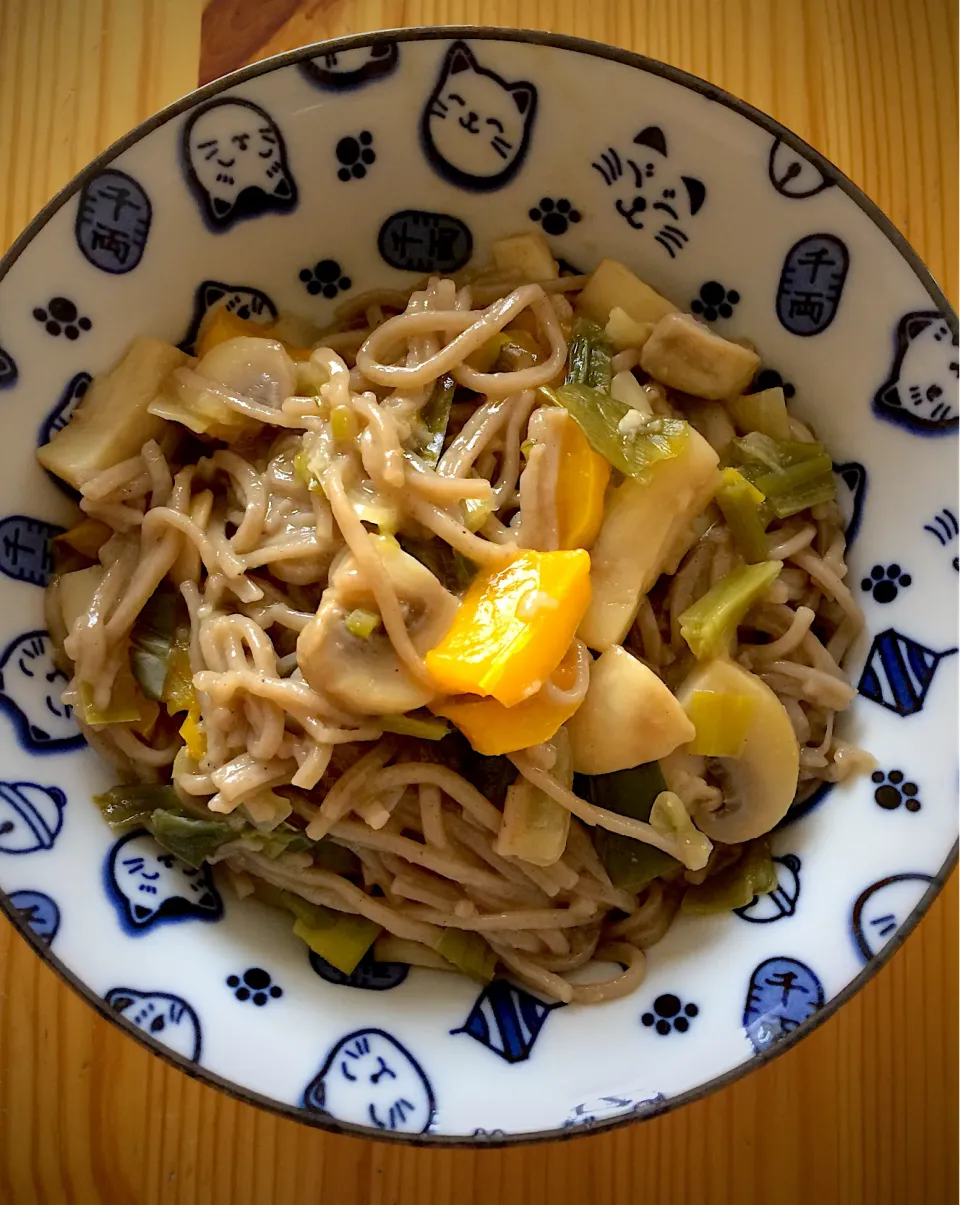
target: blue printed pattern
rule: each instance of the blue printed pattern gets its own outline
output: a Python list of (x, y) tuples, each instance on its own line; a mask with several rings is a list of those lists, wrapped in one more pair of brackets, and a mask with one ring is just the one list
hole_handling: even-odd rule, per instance
[(843, 241), (831, 234), (812, 234), (798, 241), (787, 254), (782, 268), (776, 303), (777, 316), (785, 329), (795, 335), (807, 337), (822, 333), (832, 324), (838, 310), (849, 267), (849, 253)]
[(856, 900), (851, 917), (853, 936), (858, 952), (865, 962), (877, 956), (911, 914), (934, 880), (932, 876), (921, 873), (903, 873), (886, 877), (866, 888)]
[[(960, 526), (956, 515), (949, 507), (945, 507), (936, 514), (929, 523), (924, 525), (923, 530), (928, 532), (936, 538), (941, 547), (945, 547), (956, 542), (960, 531)], [(960, 570), (960, 562), (955, 554), (952, 560), (952, 564), (955, 571)]]
[(859, 533), (866, 496), (868, 479), (865, 467), (857, 462), (848, 462), (834, 466), (834, 475), (837, 486), (837, 499), (844, 521), (847, 549), (851, 546)]
[(300, 62), (300, 68), (310, 81), (321, 88), (338, 91), (351, 90), (385, 77), (396, 70), (400, 58), (397, 43), (379, 42), (375, 45), (331, 52)]
[(673, 259), (688, 245), (690, 237), (685, 227), (678, 224), (697, 215), (707, 199), (707, 188), (699, 178), (677, 173), (668, 163), (669, 151), (666, 135), (660, 126), (648, 126), (638, 132), (622, 154), (616, 147), (608, 147), (591, 165), (615, 195), (614, 210), (634, 231), (644, 231)]
[(756, 1052), (763, 1053), (823, 1007), (825, 1000), (824, 989), (817, 975), (805, 964), (794, 958), (781, 956), (768, 959), (760, 964), (753, 973), (748, 990), (743, 1017), (743, 1026)]
[(790, 199), (805, 199), (811, 197), (836, 183), (827, 177), (821, 169), (804, 158), (780, 138), (776, 137), (771, 148), (768, 166), (768, 172), (771, 183), (778, 193)]
[(409, 972), (409, 964), (376, 961), (371, 950), (367, 952), (352, 973), (348, 975), (334, 967), (314, 951), (309, 950), (309, 965), (319, 977), (331, 984), (363, 990), (376, 991), (389, 990), (398, 986), (405, 981)]
[(340, 1121), (401, 1133), (426, 1133), (434, 1120), (435, 1098), (431, 1083), (417, 1059), (395, 1038), (381, 1029), (368, 1028), (348, 1034), (332, 1048), (318, 1073), (305, 1090), (302, 1106), (307, 1110), (327, 1114)]
[(194, 868), (161, 848), (149, 833), (138, 831), (121, 838), (109, 852), (105, 865), (106, 887), (121, 921), (131, 933), (140, 934), (159, 924), (194, 919), (209, 922), (219, 921), (223, 913), (223, 906), (207, 865)]
[(578, 1104), (572, 1110), (562, 1124), (562, 1128), (585, 1127), (594, 1123), (606, 1121), (616, 1117), (646, 1115), (667, 1102), (667, 1097), (662, 1093), (648, 1094), (641, 1092), (629, 1094), (618, 1093), (596, 1097)]
[(41, 425), (38, 437), (38, 447), (48, 443), (56, 433), (65, 427), (85, 395), (93, 378), (86, 372), (79, 372), (69, 380), (56, 404), (47, 415)]
[(939, 654), (890, 628), (875, 637), (858, 688), (861, 694), (891, 711), (904, 716), (921, 711), (940, 660), (958, 651), (952, 648)]
[(53, 568), (50, 541), (63, 532), (63, 528), (46, 521), (20, 515), (12, 515), (0, 520), (0, 572), (14, 580), (44, 587), (49, 583)]
[(789, 853), (773, 859), (777, 875), (777, 885), (771, 892), (756, 896), (746, 905), (734, 910), (741, 919), (758, 924), (772, 923), (795, 914), (801, 891), (800, 871), (801, 861), (796, 855)]
[(19, 376), (17, 364), (11, 355), (4, 349), (0, 346), (0, 390), (9, 389), (16, 385)]
[(468, 1034), (509, 1063), (521, 1062), (529, 1058), (538, 1036), (550, 1012), (563, 1005), (556, 1003), (547, 1003), (503, 979), (495, 979), (481, 992), (462, 1027), (451, 1032)]
[(146, 992), (126, 987), (117, 987), (108, 991), (103, 999), (110, 1008), (149, 1037), (161, 1043), (174, 1053), (191, 1062), (199, 1063), (202, 1047), (202, 1033), (200, 1021), (194, 1009), (181, 997), (164, 992)]
[(873, 398), (874, 413), (919, 434), (939, 434), (956, 430), (960, 419), (958, 400), (958, 339), (945, 318), (936, 311), (910, 312), (902, 318), (897, 328), (894, 359), (888, 379)]
[(65, 793), (57, 786), (44, 787), (30, 782), (0, 782), (0, 852), (8, 854), (27, 854), (52, 848), (62, 828), (64, 809), (67, 801)]
[(431, 272), (448, 273), (458, 270), (469, 261), (473, 247), (472, 235), (465, 223), (450, 215), (414, 210), (404, 210), (393, 214), (382, 224), (378, 236), (378, 248), (381, 256), (389, 266), (402, 270), (422, 273)]
[(60, 923), (60, 911), (55, 901), (44, 893), (32, 890), (22, 890), (11, 893), (8, 900), (23, 924), (33, 932), (36, 937), (47, 946), (51, 945), (59, 929)]
[(125, 274), (135, 269), (142, 259), (148, 238), (152, 217), (152, 207), (148, 196), (140, 184), (130, 176), (115, 168), (109, 168), (88, 180), (80, 195), (75, 231), (78, 246), (87, 260), (96, 267), (111, 274)]
[(68, 681), (67, 675), (56, 665), (54, 647), (47, 631), (37, 630), (25, 633), (12, 641), (0, 656), (0, 709), (5, 710), (14, 722), (18, 738), (23, 746), (32, 753), (57, 752), (73, 748), (85, 742), (69, 706), (60, 700)]
[(252, 102), (232, 96), (225, 99), (214, 99), (194, 109), (185, 124), (182, 137), (182, 152), (187, 178), (209, 227), (215, 232), (225, 231), (240, 220), (257, 217), (269, 212), (288, 212), (297, 205), (297, 188), (287, 163), (286, 147), (281, 131), (267, 112)]
[(226, 284), (218, 281), (205, 280), (197, 287), (194, 297), (194, 309), (187, 332), (178, 346), (189, 355), (195, 354), (197, 338), (203, 321), (216, 310), (223, 309), (241, 319), (268, 325), (278, 318), (278, 310), (271, 298), (261, 290), (247, 286)]

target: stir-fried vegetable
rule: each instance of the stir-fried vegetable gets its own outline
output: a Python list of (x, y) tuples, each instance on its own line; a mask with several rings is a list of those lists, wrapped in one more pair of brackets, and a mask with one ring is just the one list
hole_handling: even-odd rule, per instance
[(791, 436), (790, 422), (782, 387), (777, 386), (754, 393), (741, 395), (727, 402), (727, 408), (741, 434), (757, 431), (776, 440), (789, 440)]
[(145, 827), (163, 848), (193, 867), (198, 867), (223, 843), (236, 837), (238, 831), (226, 821), (215, 819), (198, 806), (192, 814), (188, 812), (170, 784), (121, 784), (93, 798), (103, 816), (115, 831), (124, 833)]
[(128, 663), (123, 662), (116, 675), (111, 690), (109, 702), (104, 708), (95, 704), (93, 688), (86, 682), (77, 683), (82, 706), (80, 710), (85, 723), (94, 726), (118, 724), (129, 724), (143, 735), (148, 735), (160, 714), (156, 703), (146, 698), (136, 682)]
[(574, 321), (571, 341), (569, 345), (566, 384), (584, 385), (609, 394), (612, 377), (611, 360), (611, 349), (602, 328), (595, 323), (583, 318), (578, 318)]
[(435, 540), (422, 540), (400, 535), (399, 542), (401, 548), (427, 568), (446, 588), (455, 593), (459, 593), (468, 587), (476, 575), (476, 568), (472, 562), (460, 552), (444, 542)]
[(728, 911), (747, 906), (756, 896), (772, 891), (777, 885), (776, 871), (766, 838), (749, 843), (738, 861), (700, 884), (688, 887), (680, 909), (685, 913), (699, 915)]
[(145, 604), (131, 632), (131, 667), (138, 683), (148, 698), (158, 702), (164, 701), (164, 688), (179, 624), (186, 618), (185, 607), (180, 596), (169, 590), (158, 589)]
[(567, 651), (588, 604), (590, 593), (590, 556), (579, 550), (544, 552), (524, 550), (508, 566), (479, 574), (468, 590), (444, 639), (425, 655), (426, 666), (439, 687), (447, 692), (492, 696), (509, 708), (536, 693), (557, 667)]
[[(658, 763), (653, 762), (605, 775), (578, 777), (575, 784), (577, 792), (597, 806), (637, 820), (648, 822), (654, 801), (667, 787)], [(675, 858), (653, 846), (597, 827), (593, 835), (596, 848), (615, 887), (637, 893), (657, 877), (672, 877), (683, 869)]]
[[(496, 849), (501, 856), (512, 856), (537, 866), (552, 866), (564, 855), (570, 823), (570, 811), (526, 779), (521, 777), (507, 791)], [(554, 740), (555, 760), (550, 774), (563, 786), (571, 788), (573, 780), (573, 766), (569, 737), (564, 729), (560, 729)]]
[(578, 423), (569, 417), (564, 426), (560, 452), (560, 461), (557, 476), (556, 504), (559, 547), (565, 549), (581, 547), (589, 550), (595, 541), (602, 525), (604, 513), (604, 497), (611, 473), (611, 465), (605, 458), (593, 450)]
[(112, 529), (106, 524), (98, 520), (85, 517), (69, 529), (55, 536), (51, 542), (55, 553), (60, 548), (69, 548), (91, 562), (96, 560), (101, 547), (112, 534)]
[[(477, 752), (490, 756), (508, 753), (540, 744), (550, 739), (580, 706), (580, 701), (556, 703), (545, 686), (534, 695), (509, 708), (491, 697), (483, 698), (467, 696), (441, 699), (431, 705), (431, 710), (453, 721)], [(579, 657), (576, 646), (572, 645), (548, 681), (557, 690), (567, 692), (575, 685)]]
[(692, 693), (686, 714), (697, 732), (688, 747), (688, 752), (695, 755), (709, 757), (737, 757), (741, 755), (756, 705), (756, 700), (749, 695), (727, 691), (696, 690)]
[(728, 572), (705, 594), (679, 616), (681, 634), (698, 660), (709, 660), (727, 655), (736, 638), (737, 628), (749, 609), (766, 591), (782, 570), (782, 561), (770, 560), (754, 565), (739, 566)]
[(220, 845), (236, 836), (235, 830), (225, 822), (213, 819), (201, 819), (171, 810), (157, 810), (151, 816), (148, 827), (160, 845), (193, 867), (199, 867)]
[(362, 639), (368, 639), (381, 627), (382, 621), (378, 613), (361, 608), (357, 608), (347, 614), (344, 621), (344, 625), (350, 634)]
[(707, 865), (713, 845), (706, 835), (695, 827), (680, 797), (669, 789), (658, 794), (650, 811), (650, 825), (662, 836), (672, 838), (684, 853), (684, 865), (690, 870), (698, 870)]
[(263, 323), (241, 317), (221, 306), (213, 311), (209, 318), (204, 320), (196, 346), (197, 356), (201, 358), (214, 347), (231, 339), (243, 336), (275, 339), (283, 343), (288, 354), (295, 362), (309, 362), (312, 348), (296, 346), (284, 335), (300, 334), (301, 338), (304, 332), (290, 332), (283, 330), (284, 323), (274, 321)]
[(453, 966), (476, 981), (482, 983), (488, 983), (494, 976), (497, 958), (495, 953), (478, 933), (452, 928), (445, 928), (435, 947), (437, 953)]
[(565, 384), (555, 389), (542, 387), (540, 392), (551, 401), (566, 408), (582, 429), (592, 448), (628, 477), (643, 478), (657, 462), (681, 455), (690, 433), (689, 425), (683, 420), (645, 416), (606, 393), (583, 384)]
[(774, 439), (756, 430), (749, 435), (733, 441), (727, 456), (765, 497), (767, 506), (778, 518), (786, 518), (812, 506), (833, 500), (837, 494), (831, 459), (821, 443)]
[(420, 422), (425, 431), (425, 439), (419, 450), (420, 458), (431, 466), (435, 466), (441, 454), (446, 434), (456, 383), (452, 376), (447, 375), (440, 378), (435, 384), (433, 394), (420, 412)]
[(768, 543), (766, 535), (767, 519), (764, 505), (765, 499), (761, 491), (734, 468), (724, 468), (721, 473), (721, 482), (716, 499), (737, 549), (748, 563), (758, 563), (768, 558)]
[(603, 259), (597, 267), (577, 299), (577, 310), (602, 325), (607, 323), (614, 309), (619, 308), (637, 323), (656, 323), (667, 314), (675, 312), (678, 307), (658, 293), (617, 260)]
[(169, 784), (121, 784), (93, 797), (94, 802), (111, 828), (118, 833), (125, 833), (145, 826), (155, 810), (170, 810), (179, 808), (180, 801), (173, 786)]
[(316, 910), (309, 924), (300, 919), (295, 920), (293, 930), (295, 935), (305, 942), (309, 948), (345, 975), (350, 976), (382, 930), (381, 926), (365, 917), (338, 912), (321, 906), (313, 906)]
[(383, 715), (374, 717), (374, 722), (386, 732), (432, 741), (440, 741), (450, 733), (450, 727), (443, 720), (432, 717), (407, 714)]

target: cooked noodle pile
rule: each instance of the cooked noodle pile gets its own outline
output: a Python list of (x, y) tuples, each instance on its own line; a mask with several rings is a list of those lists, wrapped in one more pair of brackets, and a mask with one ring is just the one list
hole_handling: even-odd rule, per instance
[[(408, 294), (373, 290), (342, 307), (339, 323), (298, 352), (282, 326), (267, 332), (218, 314), (204, 325), (197, 359), (147, 340), (90, 391), (85, 429), (96, 455), (55, 438), (40, 459), (79, 488), (83, 518), (62, 541), (63, 572), (48, 591), (48, 624), (72, 676), (66, 695), (91, 745), (116, 766), (121, 781), (104, 812), (121, 827), (145, 823), (170, 848), (223, 866), (238, 892), (290, 907), (306, 940), (343, 970), (361, 955), (471, 973), (500, 970), (552, 999), (591, 1002), (626, 995), (643, 979), (644, 949), (661, 938), (680, 907), (731, 906), (716, 882), (752, 894), (771, 869), (764, 835), (791, 801), (863, 768), (870, 760), (835, 734), (835, 718), (855, 694), (840, 664), (863, 622), (846, 580), (844, 528), (837, 502), (827, 495), (785, 516), (763, 511), (769, 577), (746, 600), (719, 661), (770, 687), (787, 715), (799, 756), (780, 812), (741, 820), (754, 805), (737, 776), (754, 703), (736, 694), (747, 718), (712, 749), (695, 707), (713, 685), (684, 700), (684, 683), (711, 659), (692, 651), (687, 612), (749, 562), (742, 535), (717, 489), (730, 480), (759, 515), (766, 472), (791, 474), (793, 461), (750, 467), (748, 451), (772, 446), (743, 424), (747, 409), (678, 385), (661, 329), (710, 340), (711, 354), (757, 360), (749, 349), (726, 343), (668, 306), (645, 322), (623, 304), (606, 305), (596, 328), (574, 316), (598, 317), (587, 276), (526, 283), (508, 267), (458, 280), (432, 278)], [(646, 440), (672, 455), (695, 439), (711, 482), (693, 512), (681, 482), (660, 507), (678, 505), (677, 520), (648, 578), (627, 588), (624, 637), (592, 638), (609, 620), (602, 599), (619, 562), (610, 555), (611, 496), (627, 484), (654, 480), (658, 461), (631, 479), (615, 456), (595, 495), (607, 501), (584, 545), (593, 552), (591, 609), (539, 680), (520, 683), (519, 717), (530, 700), (571, 720), (531, 746), (485, 756), (472, 748), (455, 706), (497, 693), (449, 688), (431, 660), (460, 624), (469, 643), (482, 622), (464, 618), (468, 587), (503, 576), (522, 554), (572, 557), (568, 526), (588, 505), (587, 484), (569, 477), (571, 428), (579, 421), (595, 450), (602, 447), (559, 385), (578, 382), (573, 348), (594, 357), (579, 400), (602, 393), (621, 415), (605, 432), (631, 453)], [(591, 743), (590, 682), (615, 651), (672, 691), (670, 722), (683, 737), (642, 761), (662, 775), (644, 809), (615, 808), (590, 786), (636, 772), (616, 733), (602, 755)], [(538, 633), (557, 621), (565, 606), (544, 585), (516, 611)], [(626, 842), (661, 860), (637, 880), (614, 872)], [(778, 409), (779, 449), (815, 444), (809, 427)], [(637, 521), (617, 550), (625, 563), (642, 554), (647, 525)], [(663, 373), (648, 372), (658, 338), (667, 351)], [(560, 841), (544, 854), (538, 824)], [(339, 932), (343, 915), (371, 922)], [(101, 440), (96, 406), (112, 415)], [(65, 432), (84, 429), (84, 406)], [(645, 733), (663, 717), (636, 721)]]

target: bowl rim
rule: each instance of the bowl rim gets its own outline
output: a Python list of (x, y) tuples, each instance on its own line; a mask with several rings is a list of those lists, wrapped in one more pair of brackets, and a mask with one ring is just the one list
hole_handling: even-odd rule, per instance
[[(0, 258), (0, 281), (56, 213), (94, 177), (125, 151), (164, 124), (217, 95), (247, 81), (325, 53), (384, 43), (465, 39), (516, 42), (546, 46), (619, 63), (668, 80), (732, 110), (792, 148), (850, 197), (901, 255), (943, 315), (956, 339), (958, 332), (958, 317), (930, 270), (893, 222), (844, 172), (802, 138), (755, 106), (691, 73), (642, 54), (589, 39), (541, 30), (472, 25), (433, 25), (373, 30), (314, 42), (252, 63), (187, 93), (147, 118), (105, 149), (46, 203)], [(102, 1017), (181, 1072), (242, 1102), (328, 1133), (429, 1148), (499, 1148), (592, 1136), (664, 1115), (726, 1087), (782, 1055), (826, 1022), (890, 961), (933, 904), (958, 860), (959, 839), (953, 846), (916, 906), (881, 952), (818, 1011), (767, 1050), (750, 1056), (738, 1065), (686, 1091), (635, 1112), (579, 1126), (506, 1134), (443, 1135), (389, 1132), (347, 1122), (275, 1100), (183, 1058), (115, 1012), (28, 927), (0, 887), (0, 910), (35, 953)]]

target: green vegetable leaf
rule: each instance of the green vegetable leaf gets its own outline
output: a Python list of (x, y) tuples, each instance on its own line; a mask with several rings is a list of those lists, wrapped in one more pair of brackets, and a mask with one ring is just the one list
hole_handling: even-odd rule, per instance
[(436, 382), (433, 393), (420, 412), (420, 421), (426, 432), (427, 437), (418, 451), (420, 456), (429, 466), (435, 466), (441, 455), (448, 425), (456, 384), (454, 378), (449, 374), (442, 377)]
[(579, 316), (574, 322), (568, 356), (567, 384), (586, 385), (609, 395), (612, 379), (612, 347), (600, 326)]
[(699, 915), (728, 911), (749, 905), (755, 896), (773, 891), (777, 884), (777, 875), (766, 839), (761, 838), (746, 847), (741, 857), (736, 863), (698, 885), (687, 887), (681, 907), (682, 912)]
[(151, 815), (146, 826), (161, 846), (191, 866), (197, 868), (220, 846), (237, 835), (235, 830), (225, 821), (196, 819), (179, 812), (157, 809)]
[[(598, 776), (578, 776), (574, 789), (583, 797), (597, 806), (648, 823), (654, 801), (667, 787), (658, 763), (652, 762), (629, 769)], [(597, 851), (615, 887), (637, 893), (657, 877), (674, 877), (682, 868), (681, 863), (670, 855), (648, 844), (599, 828), (594, 831), (594, 840)]]
[(119, 784), (103, 793), (94, 796), (93, 800), (111, 829), (119, 833), (126, 833), (146, 826), (155, 809), (171, 810), (179, 808), (180, 801), (172, 785), (144, 784)]
[(447, 928), (443, 932), (435, 947), (437, 952), (460, 971), (480, 983), (488, 983), (494, 976), (497, 960), (496, 954), (482, 937), (476, 932)]
[(727, 573), (705, 594), (682, 613), (679, 618), (681, 634), (698, 660), (707, 660), (727, 654), (735, 638), (738, 626), (751, 606), (760, 598), (780, 573), (782, 561), (768, 560), (758, 564), (739, 566)]

